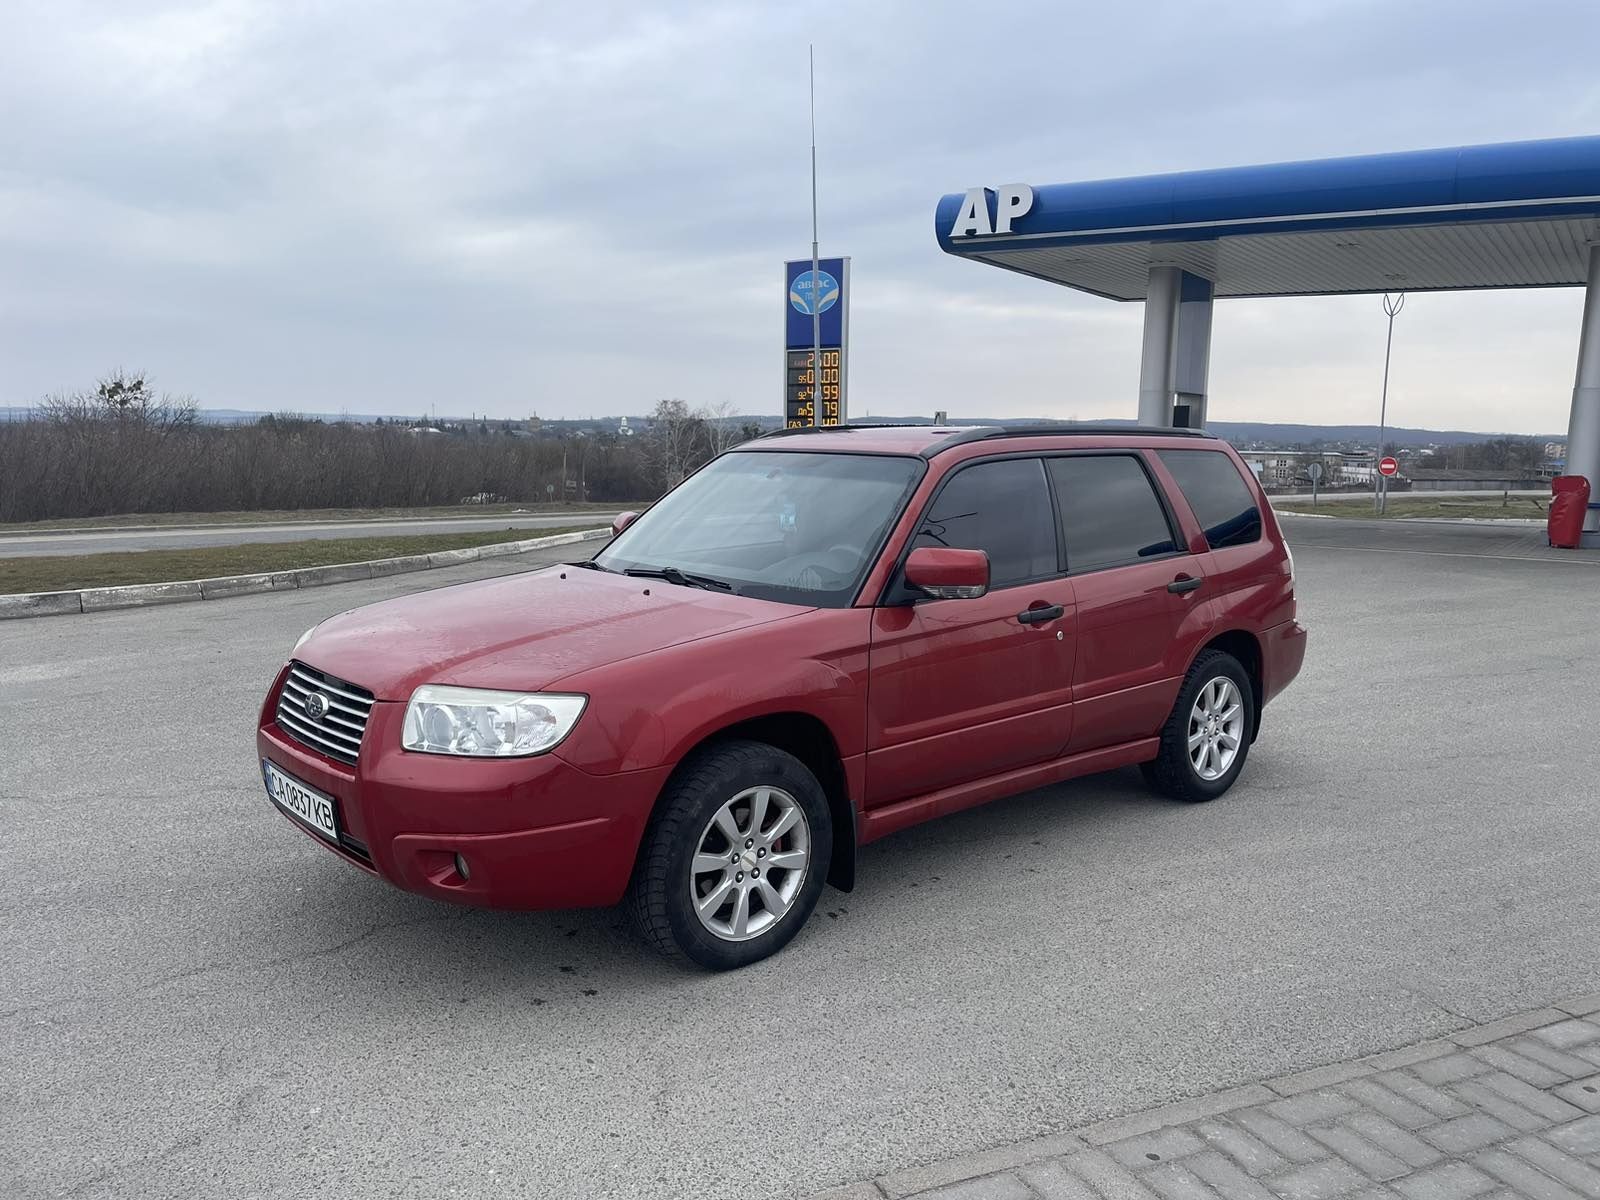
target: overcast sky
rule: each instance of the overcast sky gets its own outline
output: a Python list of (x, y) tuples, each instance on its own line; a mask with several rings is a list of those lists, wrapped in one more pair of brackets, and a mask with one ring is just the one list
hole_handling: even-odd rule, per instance
[[(1291, 0), (1250, 3), (635, 3), (247, 0), (207, 4), (4, 0), (0, 5), (0, 404), (26, 404), (124, 365), (208, 407), (565, 416), (643, 413), (662, 397), (776, 413), (781, 406), (782, 259), (809, 255), (806, 42), (817, 41), (823, 252), (853, 255), (851, 413), (1080, 417), (1135, 415), (1142, 311), (943, 255), (933, 242), (932, 211), (942, 193), (1022, 178), (1035, 183), (1600, 131), (1597, 4)], [(1413, 296), (1397, 326), (1389, 419), (1398, 424), (1531, 432), (1565, 431), (1582, 294), (1568, 290)], [(1211, 373), (1213, 420), (1374, 421), (1385, 331), (1377, 297), (1218, 302)]]

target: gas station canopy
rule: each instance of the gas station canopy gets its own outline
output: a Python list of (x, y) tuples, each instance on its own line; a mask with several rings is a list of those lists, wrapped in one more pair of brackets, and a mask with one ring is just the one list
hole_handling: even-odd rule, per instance
[(1600, 137), (1571, 138), (1186, 172), (1135, 178), (1038, 186), (1012, 185), (944, 196), (935, 210), (938, 241), (946, 252), (1117, 300), (1146, 300), (1153, 266), (1170, 266), (1209, 282), (1214, 298), (1578, 285), (1588, 280), (1589, 245), (1600, 239)]

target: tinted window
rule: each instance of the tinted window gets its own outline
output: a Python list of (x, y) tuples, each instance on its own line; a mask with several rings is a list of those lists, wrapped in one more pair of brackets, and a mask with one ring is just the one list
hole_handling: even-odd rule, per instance
[(960, 469), (942, 488), (920, 526), (914, 545), (986, 550), (990, 560), (992, 589), (1059, 573), (1053, 512), (1042, 465), (1039, 459), (1019, 459), (982, 463)]
[(1202, 451), (1161, 451), (1159, 456), (1179, 485), (1213, 549), (1255, 542), (1263, 532), (1261, 515), (1252, 495), (1231, 459), (1223, 453)]
[(1048, 461), (1060, 508), (1069, 571), (1081, 571), (1134, 562), (1144, 558), (1174, 552), (1177, 548), (1164, 510), (1139, 459), (1126, 455), (1055, 457)]

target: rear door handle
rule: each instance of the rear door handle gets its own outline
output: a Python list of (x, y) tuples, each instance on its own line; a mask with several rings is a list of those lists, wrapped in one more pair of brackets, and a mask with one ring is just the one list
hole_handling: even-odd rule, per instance
[(1064, 608), (1060, 605), (1046, 605), (1048, 606), (1031, 607), (1018, 614), (1016, 619), (1023, 624), (1031, 624), (1047, 622), (1061, 618), (1064, 614)]
[(1169, 593), (1184, 594), (1195, 591), (1203, 585), (1204, 579), (1185, 576), (1180, 576), (1166, 586)]

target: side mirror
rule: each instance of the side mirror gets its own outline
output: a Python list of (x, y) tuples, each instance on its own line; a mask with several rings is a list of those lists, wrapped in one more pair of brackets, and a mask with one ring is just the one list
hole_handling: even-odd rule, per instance
[(986, 552), (979, 550), (920, 547), (913, 550), (907, 558), (904, 569), (905, 583), (934, 599), (968, 599), (980, 597), (989, 589), (990, 565)]
[(635, 511), (627, 511), (616, 515), (611, 523), (611, 529), (613, 536), (620, 534), (638, 518), (640, 514)]

